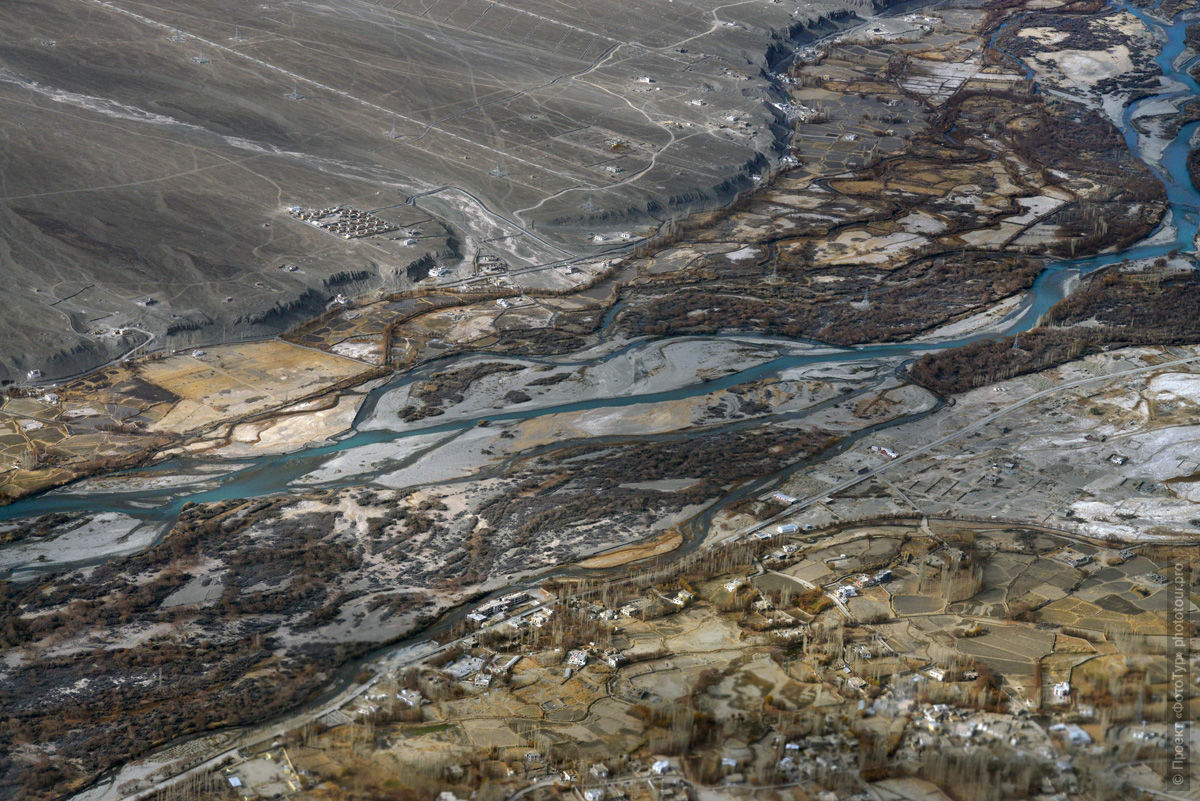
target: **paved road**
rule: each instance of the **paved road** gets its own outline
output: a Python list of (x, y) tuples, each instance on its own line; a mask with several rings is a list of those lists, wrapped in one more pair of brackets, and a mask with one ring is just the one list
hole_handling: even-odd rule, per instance
[[(855, 475), (815, 495), (798, 501), (770, 519), (734, 532), (712, 541), (706, 548), (716, 548), (772, 525), (818, 502), (826, 497), (848, 489), (977, 430), (1014, 411), (1041, 399), (1087, 384), (1150, 372), (1200, 361), (1200, 356), (1191, 356), (1151, 365), (1082, 378), (1039, 391), (1004, 406), (955, 431), (931, 441), (859, 475)], [(368, 690), (379, 679), (378, 675), (360, 685), (350, 687), (319, 708), (298, 713), (274, 725), (254, 729), (238, 737), (235, 744), (194, 767), (157, 783), (152, 787), (131, 796), (124, 797), (122, 801), (141, 801), (189, 776), (207, 771), (236, 756), (239, 749), (274, 738), (342, 707)], [(431, 649), (413, 648), (402, 656), (387, 658), (391, 670), (419, 662), (462, 643), (469, 636), (439, 645)], [(85, 793), (93, 801), (104, 801), (116, 797), (115, 781), (101, 792)], [(506, 620), (518, 620), (542, 608), (545, 603), (528, 608)], [(842, 604), (833, 599), (844, 612), (848, 612)]]
[[(782, 512), (767, 520), (716, 539), (706, 547), (715, 548), (774, 524), (818, 502), (826, 497), (848, 489), (977, 430), (1014, 411), (1041, 399), (1087, 384), (1150, 372), (1200, 361), (1200, 356), (1192, 356), (1151, 365), (1082, 378), (1039, 391), (1004, 406), (955, 431), (931, 441), (859, 475), (855, 475), (813, 496), (797, 501)], [(239, 748), (273, 738), (339, 708), (368, 690), (379, 678), (374, 677), (364, 684), (349, 688), (318, 709), (301, 712), (275, 725), (254, 730), (239, 737), (235, 746), (225, 750), (193, 768), (157, 783), (154, 787), (125, 798), (124, 801), (140, 801), (190, 775), (210, 769), (225, 759), (234, 756)], [(465, 637), (438, 646), (432, 650), (416, 649), (389, 664), (392, 669), (410, 665), (462, 643)], [(542, 604), (527, 609), (507, 619), (514, 620), (524, 617), (546, 605)], [(114, 788), (110, 786), (107, 792), (91, 797), (95, 799), (107, 799)]]
[[(370, 690), (386, 672), (379, 672), (363, 683), (349, 687), (327, 702), (316, 708), (298, 712), (279, 722), (247, 731), (237, 736), (232, 745), (195, 766), (166, 778), (145, 789), (130, 795), (123, 795), (116, 791), (118, 781), (124, 784), (120, 777), (101, 788), (94, 786), (74, 797), (91, 801), (143, 801), (191, 776), (205, 773), (229, 761), (237, 760), (239, 750), (272, 740), (343, 707)], [(461, 644), (475, 635), (471, 634), (433, 647), (423, 648), (419, 644), (398, 654), (382, 657), (390, 671), (418, 663)], [(506, 618), (504, 622), (520, 620), (543, 608), (547, 604), (539, 604)]]
[[(1008, 414), (1040, 400), (1077, 387), (1183, 365), (1200, 360), (1200, 355), (1100, 375), (1090, 375), (1034, 393), (983, 416), (952, 433), (941, 436), (859, 475), (854, 475), (817, 494), (796, 502), (772, 518), (714, 540), (707, 548), (716, 548), (779, 522), (827, 497), (859, 484), (946, 444), (982, 428)], [(140, 801), (185, 778), (208, 770), (235, 756), (239, 748), (274, 738), (342, 707), (372, 687), (379, 677), (375, 676), (361, 685), (350, 687), (317, 709), (301, 712), (269, 727), (258, 728), (238, 737), (235, 744), (192, 768), (156, 783), (153, 787), (131, 796), (126, 796), (126, 801)], [(390, 657), (389, 669), (406, 667), (462, 643), (465, 637), (428, 649), (414, 649), (400, 658)], [(91, 799), (100, 801), (114, 796), (115, 782), (99, 794), (90, 794)], [(517, 621), (545, 606), (540, 603), (508, 618)], [(846, 612), (845, 607), (834, 598), (834, 602)]]

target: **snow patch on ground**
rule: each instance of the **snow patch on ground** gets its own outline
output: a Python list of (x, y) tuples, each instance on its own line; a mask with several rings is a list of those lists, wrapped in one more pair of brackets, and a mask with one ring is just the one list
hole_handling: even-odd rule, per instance
[(742, 261), (756, 258), (761, 255), (761, 250), (754, 247), (746, 246), (727, 254), (727, 258), (731, 261)]
[(1183, 401), (1191, 403), (1200, 403), (1200, 375), (1174, 372), (1161, 374), (1153, 377), (1149, 382), (1145, 393), (1152, 401)]

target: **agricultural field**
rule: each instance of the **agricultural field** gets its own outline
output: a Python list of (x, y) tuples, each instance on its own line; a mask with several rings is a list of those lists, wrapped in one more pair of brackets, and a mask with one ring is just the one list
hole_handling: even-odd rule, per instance
[[(37, 395), (5, 398), (0, 406), (0, 422), (7, 428), (0, 438), (0, 497), (10, 500), (99, 471), (133, 465), (175, 453), (175, 444), (191, 440), (190, 450), (213, 449), (232, 439), (261, 440), (265, 429), (275, 426), (276, 447), (291, 449), (347, 429), (358, 406), (338, 399), (337, 388), (355, 387), (378, 375), (372, 366), (356, 360), (271, 339), (264, 342), (222, 346), (162, 358), (115, 365)], [(270, 410), (282, 418), (259, 425), (248, 422)], [(304, 424), (289, 432), (286, 428), (289, 415), (307, 418)], [(322, 409), (341, 409), (334, 422), (326, 424)]]

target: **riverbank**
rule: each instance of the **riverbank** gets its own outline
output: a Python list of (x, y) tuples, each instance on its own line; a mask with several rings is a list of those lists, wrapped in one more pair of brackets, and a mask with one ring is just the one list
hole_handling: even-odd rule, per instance
[[(219, 393), (282, 380), (259, 369), (293, 349), (282, 341), (232, 347), (265, 355), (220, 361), (224, 349), (211, 349), (220, 371), (242, 383), (213, 386), (216, 398), (179, 396), (154, 381), (155, 360), (138, 361), (69, 383), (48, 396), (5, 400), (0, 416), (11, 433), (0, 437), (0, 497), (11, 501), (113, 467), (131, 467), (170, 453), (260, 457), (338, 433), (352, 414), (355, 392), (337, 401), (336, 411), (306, 409), (291, 393), (308, 393), (301, 401), (330, 404), (335, 394), (396, 370), (429, 365), (420, 384), (402, 378), (381, 402), (409, 423), (440, 416), (438, 423), (561, 406), (570, 399), (611, 398), (626, 392), (654, 395), (670, 384), (670, 365), (651, 376), (559, 379), (569, 371), (530, 358), (569, 362), (624, 341), (649, 354), (642, 340), (735, 331), (854, 345), (963, 334), (989, 321), (961, 322), (998, 302), (1033, 291), (1030, 315), (1049, 307), (1060, 288), (1045, 280), (1049, 258), (1142, 237), (1163, 217), (1161, 191), (1148, 170), (1120, 146), (1120, 138), (1100, 120), (1076, 118), (1074, 109), (1027, 94), (1025, 77), (987, 63), (969, 17), (949, 15), (915, 40), (866, 37), (875, 54), (865, 62), (826, 42), (788, 75), (793, 112), (801, 115), (793, 143), (805, 158), (724, 213), (704, 213), (664, 228), (651, 246), (562, 276), (563, 288), (524, 292), (502, 267), (478, 277), (469, 292), (429, 289), (339, 306), (288, 335), (292, 345), (308, 349), (317, 382), (260, 394), (244, 410), (225, 402)], [(953, 99), (928, 82), (948, 69), (923, 53), (940, 42), (973, 42), (956, 55)], [(482, 352), (529, 368), (464, 383), (462, 363)], [(710, 346), (672, 345), (672, 360), (703, 361)], [(895, 55), (906, 65), (896, 84), (875, 79)], [(691, 373), (701, 382), (721, 379), (730, 367)], [(183, 365), (200, 375), (190, 356), (176, 355), (160, 364)], [(111, 419), (98, 402), (136, 409)], [(826, 108), (824, 119), (804, 117), (807, 102)], [(913, 95), (944, 110), (930, 119)], [(454, 375), (458, 390), (427, 386)]]

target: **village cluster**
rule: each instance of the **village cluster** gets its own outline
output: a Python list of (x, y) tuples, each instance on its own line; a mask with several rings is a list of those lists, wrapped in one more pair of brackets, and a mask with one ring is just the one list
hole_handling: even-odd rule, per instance
[(398, 226), (383, 220), (368, 212), (346, 206), (337, 206), (318, 209), (309, 209), (298, 206), (289, 206), (288, 213), (293, 217), (329, 233), (347, 239), (354, 239), (374, 236), (398, 230)]
[[(796, 788), (821, 801), (860, 801), (896, 797), (944, 799), (966, 763), (1001, 759), (999, 778), (1037, 798), (1060, 798), (1101, 781), (1130, 794), (1162, 786), (1172, 746), (1165, 673), (1157, 641), (1171, 548), (1112, 549), (1035, 532), (927, 522), (807, 532), (791, 529), (727, 544), (698, 565), (679, 564), (668, 575), (589, 584), (566, 581), (513, 592), (479, 603), (435, 650), (382, 670), (367, 692), (320, 719), (321, 730), (282, 748), (269, 764), (293, 766), (296, 787), (314, 787), (356, 731), (367, 727), (380, 743), (370, 759), (420, 770), (447, 800), (467, 797), (483, 778), (502, 786), (504, 796), (583, 801), (685, 801), (716, 792), (723, 798), (751, 798), (759, 788)], [(224, 770), (245, 798), (271, 795), (279, 775), (257, 788), (239, 761)], [(1125, 594), (1124, 613), (1113, 615), (1113, 594)], [(262, 754), (246, 754), (244, 761), (262, 766)], [(1198, 733), (1189, 724), (1184, 735), (1194, 746)]]

